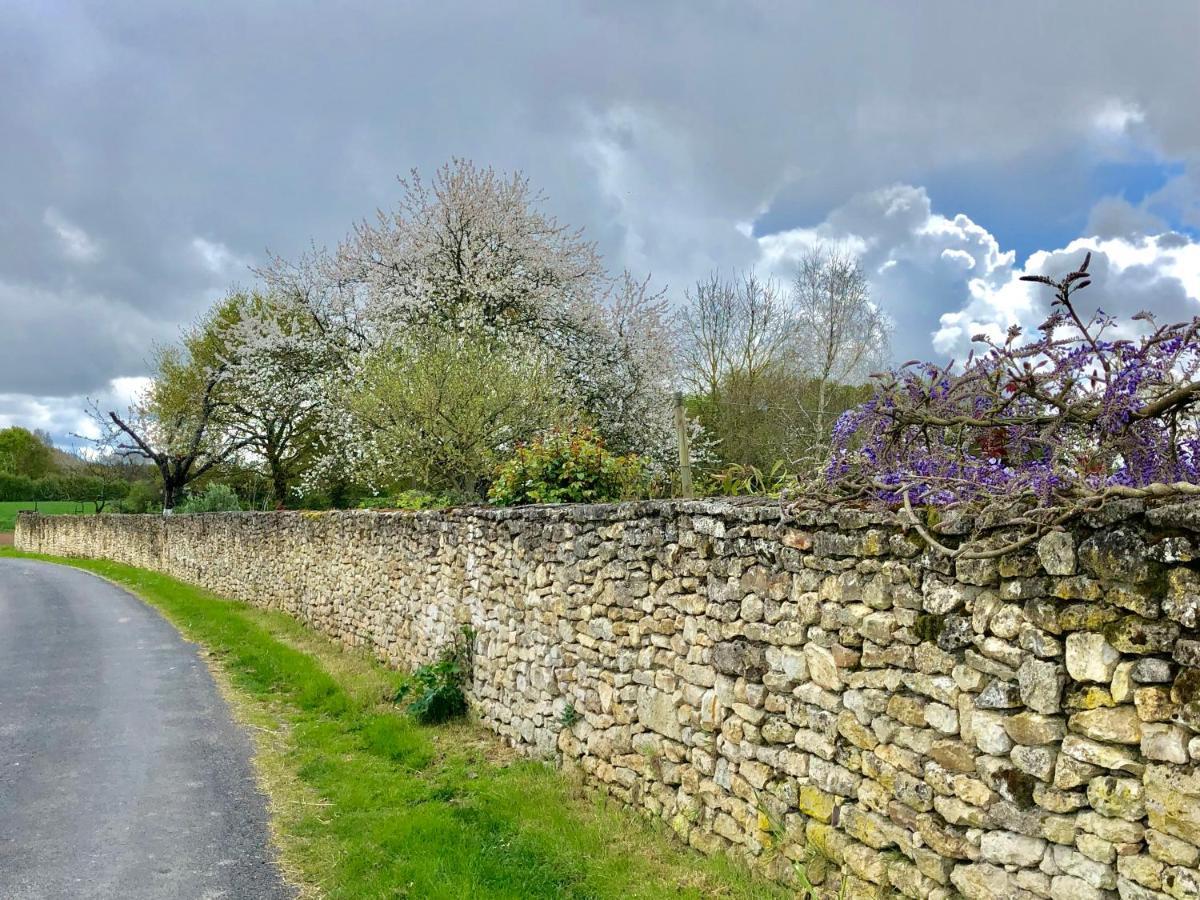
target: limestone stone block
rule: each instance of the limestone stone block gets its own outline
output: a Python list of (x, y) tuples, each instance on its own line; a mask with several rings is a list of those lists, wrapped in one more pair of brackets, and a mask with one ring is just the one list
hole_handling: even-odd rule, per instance
[(1040, 539), (1037, 545), (1037, 553), (1043, 569), (1050, 575), (1063, 576), (1075, 574), (1076, 565), (1076, 551), (1074, 537), (1069, 532), (1051, 532)]
[(1005, 727), (1007, 717), (1000, 713), (988, 710), (976, 710), (972, 716), (972, 730), (976, 745), (982, 752), (995, 755), (1007, 754), (1014, 744)]
[(1173, 724), (1147, 722), (1142, 727), (1141, 752), (1147, 760), (1166, 761), (1182, 765), (1188, 763), (1190, 758), (1188, 742), (1191, 734), (1186, 730)]
[(1133, 778), (1124, 778), (1106, 775), (1094, 778), (1088, 783), (1087, 798), (1091, 807), (1106, 816), (1138, 821), (1145, 817), (1145, 791), (1141, 781)]
[(804, 652), (809, 676), (814, 683), (827, 690), (838, 691), (843, 687), (838, 666), (833, 653), (830, 649), (813, 643), (809, 643), (804, 646)]
[(1074, 680), (1082, 682), (1110, 683), (1117, 664), (1120, 660), (1120, 653), (1110, 645), (1103, 635), (1090, 632), (1076, 632), (1067, 635), (1065, 649), (1067, 671)]
[(1068, 723), (1069, 730), (1094, 740), (1127, 744), (1138, 744), (1141, 740), (1142, 724), (1136, 709), (1131, 706), (1114, 707), (1080, 711), (1070, 716)]
[(1011, 832), (999, 831), (989, 831), (982, 836), (980, 847), (980, 858), (986, 862), (1002, 865), (1013, 865), (1025, 867), (1033, 867), (1040, 863), (1047, 846), (1045, 840)]
[(1004, 721), (1004, 726), (1009, 736), (1015, 743), (1028, 746), (1037, 746), (1059, 742), (1066, 735), (1066, 721), (1061, 717), (1026, 711), (1009, 717)]
[(1021, 702), (1037, 713), (1049, 714), (1058, 712), (1061, 707), (1061, 694), (1066, 681), (1066, 674), (1061, 664), (1042, 660), (1030, 657), (1024, 660), (1016, 672)]

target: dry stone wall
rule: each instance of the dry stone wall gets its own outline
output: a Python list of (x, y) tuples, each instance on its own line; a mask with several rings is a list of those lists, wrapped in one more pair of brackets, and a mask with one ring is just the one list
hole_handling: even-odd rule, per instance
[(810, 881), (829, 897), (1014, 898), (1161, 900), (1200, 898), (1200, 504), (1124, 505), (1009, 557), (951, 562), (884, 517), (852, 511), (786, 516), (777, 505), (680, 502), (428, 513), (230, 514), (187, 516), (20, 517), (16, 543), (27, 550), (118, 560), (164, 572), (227, 596), (286, 611), (339, 640), (402, 668), (429, 661), (467, 624), (475, 630), (472, 702), (482, 721), (514, 743), (577, 767), (625, 801), (662, 817), (685, 840), (704, 851), (742, 854), (783, 881)]

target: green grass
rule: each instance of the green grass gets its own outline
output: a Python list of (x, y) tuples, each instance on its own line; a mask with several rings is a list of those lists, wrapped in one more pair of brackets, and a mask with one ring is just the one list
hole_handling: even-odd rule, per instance
[[(75, 501), (38, 501), (36, 505), (39, 512), (49, 515), (73, 514), (81, 511), (87, 513), (94, 513), (94, 504), (87, 502), (81, 504)], [(34, 501), (2, 501), (0, 505), (0, 532), (10, 532), (14, 530), (17, 513), (22, 510), (32, 510), (36, 507)]]
[(51, 559), (95, 572), (136, 592), (206, 650), (239, 718), (253, 729), (258, 746), (256, 762), (271, 800), (273, 829), (284, 869), (308, 896), (334, 898), (681, 898), (767, 898), (788, 896), (726, 858), (704, 858), (677, 843), (667, 829), (627, 810), (541, 762), (518, 759), (482, 728), (468, 723), (423, 728), (401, 714), (388, 700), (400, 676), (357, 653), (343, 650), (286, 615), (228, 601), (165, 576), (110, 562)]

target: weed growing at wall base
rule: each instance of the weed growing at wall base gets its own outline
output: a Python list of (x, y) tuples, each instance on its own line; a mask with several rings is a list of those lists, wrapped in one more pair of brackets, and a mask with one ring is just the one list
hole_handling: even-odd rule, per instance
[(438, 724), (465, 715), (468, 707), (464, 689), (470, 678), (470, 662), (475, 633), (469, 626), (463, 626), (460, 639), (444, 651), (436, 662), (418, 667), (402, 684), (394, 698), (397, 703), (407, 700), (407, 711), (421, 724)]
[(114, 563), (34, 557), (78, 566), (126, 586), (164, 613), (186, 636), (202, 644), (230, 684), (232, 700), (241, 718), (253, 727), (284, 868), (308, 896), (339, 898), (446, 898), (767, 898), (788, 896), (784, 891), (756, 880), (726, 859), (705, 859), (674, 844), (657, 826), (585, 792), (546, 764), (517, 759), (477, 727), (463, 722), (427, 728), (398, 713), (390, 701), (396, 674), (358, 654), (342, 650), (288, 616), (228, 601), (162, 575)]

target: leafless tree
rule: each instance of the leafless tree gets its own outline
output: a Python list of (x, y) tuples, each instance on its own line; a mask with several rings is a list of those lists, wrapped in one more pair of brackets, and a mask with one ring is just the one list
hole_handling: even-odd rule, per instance
[(791, 303), (795, 315), (798, 357), (802, 373), (810, 379), (815, 389), (813, 432), (820, 437), (827, 434), (840, 410), (830, 405), (835, 386), (862, 384), (870, 373), (886, 365), (889, 356), (892, 325), (889, 319), (871, 299), (867, 279), (857, 259), (836, 247), (818, 246), (809, 251), (798, 265), (792, 288)]
[(728, 463), (769, 467), (782, 460), (790, 470), (814, 464), (828, 450), (831, 428), (839, 413), (860, 400), (866, 375), (887, 362), (891, 323), (870, 298), (867, 279), (854, 257), (837, 249), (817, 247), (801, 260), (790, 288), (784, 289), (751, 273), (730, 280), (714, 274), (696, 284), (679, 314), (681, 374), (699, 405), (701, 417), (720, 444), (720, 456)]
[(97, 448), (126, 460), (142, 458), (154, 464), (162, 478), (164, 510), (170, 510), (183, 500), (186, 487), (221, 463), (233, 457), (248, 445), (248, 440), (224, 427), (221, 417), (224, 409), (223, 393), (227, 371), (223, 365), (203, 365), (196, 352), (198, 329), (185, 338), (183, 348), (171, 347), (159, 351), (156, 358), (154, 380), (124, 415), (94, 407), (91, 414), (101, 430)]
[(684, 377), (694, 392), (714, 397), (719, 394), (721, 383), (733, 373), (752, 381), (772, 370), (785, 365), (794, 352), (797, 322), (785, 296), (774, 281), (763, 281), (754, 272), (750, 272), (730, 281), (715, 273), (698, 283), (686, 296), (686, 303), (680, 314), (681, 352)]

